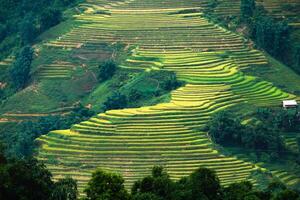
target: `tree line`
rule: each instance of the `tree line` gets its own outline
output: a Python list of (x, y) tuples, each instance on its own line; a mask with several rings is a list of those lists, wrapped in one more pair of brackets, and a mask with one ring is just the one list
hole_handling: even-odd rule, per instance
[(6, 147), (4, 152), (6, 156), (10, 159), (21, 158), (25, 158), (33, 156), (38, 145), (35, 139), (42, 135), (47, 133), (53, 130), (69, 129), (72, 125), (88, 119), (94, 115), (95, 113), (87, 108), (86, 108), (79, 103), (75, 104), (70, 112), (63, 115), (51, 115), (43, 117), (40, 117), (34, 120), (29, 120), (20, 122), (16, 124), (12, 125), (14, 127), (5, 128), (0, 130), (0, 140), (4, 143)]
[(68, 7), (75, 4), (77, 0), (38, 0), (40, 1), (32, 0), (0, 0), (0, 55), (0, 59), (2, 59), (9, 55), (14, 49), (18, 49), (22, 46), (32, 43), (38, 35), (42, 33), (51, 27), (58, 24), (63, 18), (61, 13)]
[(44, 164), (33, 158), (21, 159), (7, 159), (3, 153), (3, 146), (0, 146), (0, 199), (7, 200), (17, 199), (28, 200), (75, 200), (79, 199), (84, 200), (300, 200), (299, 191), (289, 189), (283, 184), (276, 181), (272, 182), (263, 190), (256, 190), (251, 183), (247, 181), (230, 184), (227, 188), (222, 186), (218, 177), (214, 171), (206, 168), (199, 168), (190, 175), (177, 181), (172, 180), (166, 171), (160, 166), (154, 166), (151, 174), (135, 182), (132, 187), (130, 193), (125, 189), (123, 177), (119, 174), (98, 169), (92, 173), (92, 177), (84, 191), (86, 196), (80, 199), (78, 195), (77, 182), (68, 176), (53, 183), (52, 175), (47, 169)]
[(293, 43), (291, 36), (293, 30), (288, 24), (288, 18), (275, 19), (271, 17), (267, 10), (262, 6), (257, 6), (256, 1), (254, 0), (241, 0), (241, 10), (240, 23), (246, 24), (249, 30), (249, 37), (254, 40), (258, 47), (262, 48), (271, 55), (282, 62), (293, 68), (296, 72), (300, 73), (300, 42)]
[[(241, 118), (229, 111), (222, 111), (215, 114), (207, 127), (211, 139), (216, 143), (226, 147), (240, 147), (255, 153), (257, 157), (265, 157), (266, 160), (277, 160), (284, 155), (290, 155), (287, 157), (292, 157), (295, 162), (300, 166), (300, 152), (296, 153), (292, 151), (285, 145), (285, 141), (283, 135), (288, 132), (296, 132), (300, 130), (300, 118), (299, 113), (294, 110), (282, 110), (266, 108), (259, 108), (254, 114), (252, 122), (244, 123)], [(299, 151), (300, 149), (300, 142), (299, 144)]]
[(243, 32), (244, 35), (254, 41), (257, 46), (265, 51), (280, 61), (287, 65), (293, 69), (300, 74), (300, 43), (298, 42), (292, 41), (292, 35), (293, 29), (288, 24), (288, 18), (282, 18), (278, 19), (273, 18), (267, 10), (261, 5), (257, 5), (256, 0), (241, 0), (240, 15), (219, 16), (215, 14), (215, 10), (221, 2), (217, 0), (210, 0), (207, 7), (204, 11), (206, 17), (215, 22), (225, 27), (234, 31), (238, 30)]

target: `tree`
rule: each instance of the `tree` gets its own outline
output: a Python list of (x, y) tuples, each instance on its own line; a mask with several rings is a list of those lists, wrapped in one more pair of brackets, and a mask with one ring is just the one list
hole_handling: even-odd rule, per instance
[(99, 65), (99, 70), (98, 77), (100, 80), (101, 81), (105, 81), (112, 77), (114, 74), (116, 70), (117, 66), (115, 62), (116, 61), (110, 60), (108, 60), (103, 63)]
[(71, 178), (65, 178), (60, 180), (54, 184), (54, 188), (51, 195), (51, 200), (77, 200), (78, 191), (77, 190), (77, 184), (75, 180)]
[(209, 131), (208, 131), (213, 141), (219, 144), (225, 145), (234, 144), (239, 144), (241, 140), (240, 132), (242, 131), (243, 127), (242, 127), (240, 119), (237, 118), (229, 112), (227, 111), (221, 111), (214, 116), (209, 125)]
[(124, 108), (126, 107), (128, 102), (127, 101), (127, 97), (119, 92), (116, 92), (111, 95), (113, 96), (108, 97), (108, 98), (104, 103), (104, 110), (119, 109)]
[(33, 16), (31, 15), (27, 15), (22, 21), (19, 26), (19, 30), (21, 38), (23, 44), (28, 44), (32, 42), (35, 38), (37, 34), (37, 30), (35, 26), (35, 21)]
[(29, 159), (27, 160), (21, 159), (11, 161), (5, 164), (0, 164), (0, 199), (11, 199), (34, 200), (48, 200), (51, 194), (51, 191), (53, 187), (53, 183), (51, 179), (52, 175), (46, 168), (44, 164), (40, 163), (35, 159)]
[(299, 135), (296, 139), (297, 145), (300, 152), (300, 137)]
[(5, 96), (5, 95), (4, 88), (3, 90), (0, 86), (0, 102)]
[(33, 59), (33, 50), (31, 47), (27, 46), (23, 48), (22, 48), (20, 52), (17, 56), (16, 60), (13, 64), (9, 72), (10, 74), (11, 79), (16, 89), (23, 89), (26, 85), (30, 78), (30, 75), (31, 63)]
[(241, 18), (244, 20), (248, 20), (253, 16), (255, 9), (256, 5), (255, 0), (241, 0), (241, 9), (240, 7), (241, 13)]
[(159, 166), (154, 166), (152, 170), (152, 172), (151, 176), (147, 176), (145, 177), (141, 180), (135, 182), (132, 188), (132, 193), (133, 195), (142, 194), (154, 194), (154, 196), (159, 197), (165, 200), (172, 199), (171, 197), (173, 189), (174, 184), (167, 173), (164, 171), (163, 167)]
[(274, 29), (274, 45), (272, 54), (277, 58), (282, 61), (286, 58), (286, 54), (283, 52), (288, 52), (288, 50), (290, 46), (290, 26), (289, 26), (287, 21), (285, 20), (283, 20), (276, 23)]
[(163, 199), (152, 193), (138, 193), (134, 195), (133, 194), (132, 200), (163, 200)]
[(199, 168), (189, 176), (190, 186), (192, 191), (193, 199), (198, 200), (202, 199), (215, 200), (222, 199), (222, 191), (219, 179), (214, 171), (206, 168)]
[(179, 87), (181, 84), (182, 83), (178, 81), (175, 73), (169, 73), (167, 74), (166, 72), (166, 77), (163, 81), (161, 85), (162, 89), (167, 90), (165, 91), (170, 91), (175, 89)]
[(259, 47), (265, 50), (273, 56), (282, 61), (285, 61), (286, 56), (289, 52), (288, 50), (290, 46), (290, 39), (291, 35), (290, 28), (288, 25), (288, 21), (286, 20), (275, 21), (272, 17), (268, 16), (262, 8), (261, 10), (257, 11), (253, 20), (251, 21), (252, 25), (251, 36)]
[(253, 187), (251, 183), (246, 181), (247, 182), (235, 183), (229, 185), (229, 186), (224, 189), (224, 199), (227, 200), (241, 200), (245, 199), (245, 198), (250, 196), (252, 191), (252, 187)]
[(125, 200), (129, 198), (129, 196), (124, 186), (124, 180), (121, 176), (121, 175), (103, 171), (104, 170), (98, 169), (96, 171), (92, 173), (92, 177), (90, 181), (88, 183), (88, 187), (84, 190), (87, 195), (87, 200)]
[(286, 189), (287, 190), (281, 191), (281, 192), (277, 194), (275, 198), (272, 199), (276, 200), (299, 200), (300, 196), (296, 191), (294, 191)]
[(42, 32), (50, 28), (51, 27), (56, 25), (61, 22), (62, 18), (62, 14), (61, 11), (55, 8), (48, 8), (41, 14), (40, 19), (40, 24), (41, 30)]
[(298, 44), (295, 48), (293, 52), (293, 56), (294, 64), (293, 64), (295, 69), (299, 72), (300, 72), (300, 44)]
[(6, 37), (7, 33), (7, 29), (6, 25), (0, 23), (0, 42), (2, 42), (2, 40)]

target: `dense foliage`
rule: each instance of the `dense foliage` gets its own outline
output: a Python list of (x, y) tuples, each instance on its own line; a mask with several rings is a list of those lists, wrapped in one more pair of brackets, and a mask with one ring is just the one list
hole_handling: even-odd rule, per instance
[(34, 121), (25, 121), (17, 124), (14, 128), (8, 131), (0, 130), (0, 139), (5, 143), (7, 148), (6, 152), (7, 156), (11, 158), (15, 158), (30, 157), (34, 153), (35, 145), (36, 147), (35, 139), (43, 134), (47, 134), (49, 131), (70, 128), (71, 125), (78, 123), (91, 117), (94, 113), (88, 109), (83, 107), (81, 104), (77, 104), (69, 114), (63, 115), (52, 115), (45, 117), (41, 117)]
[(99, 72), (98, 77), (100, 81), (105, 81), (111, 78), (114, 74), (116, 70), (117, 66), (118, 65), (114, 62), (116, 61), (110, 60), (108, 60), (99, 65)]
[(16, 60), (10, 69), (10, 76), (15, 89), (23, 89), (26, 85), (28, 82), (30, 78), (31, 63), (33, 59), (33, 53), (34, 53), (32, 48), (28, 46), (27, 46), (23, 48), (22, 48), (16, 58)]
[(255, 0), (241, 0), (241, 9), (240, 7), (241, 13), (241, 19), (247, 21), (252, 17), (255, 11), (256, 4)]
[[(218, 24), (234, 31), (242, 32), (245, 36), (254, 41), (257, 46), (285, 64), (292, 68), (297, 72), (300, 73), (299, 62), (300, 55), (299, 46), (299, 42), (295, 41), (292, 41), (292, 33), (295, 30), (288, 25), (289, 19), (288, 17), (281, 17), (276, 18), (272, 17), (268, 11), (262, 6), (257, 4), (258, 1), (254, 0), (241, 0), (240, 15), (219, 16), (215, 11), (218, 6), (220, 2), (214, 0), (210, 0), (208, 6), (209, 9), (204, 10), (206, 17)], [(287, 10), (292, 9), (289, 6), (293, 7), (292, 4), (285, 4)], [(281, 8), (284, 9), (284, 6)]]
[[(153, 98), (154, 97), (158, 97), (167, 93), (183, 85), (183, 82), (178, 80), (174, 72), (162, 71), (152, 71), (148, 72), (140, 73), (139, 77), (131, 83), (126, 87), (121, 87), (123, 86), (118, 84), (111, 96), (109, 96), (103, 104), (103, 111), (114, 109), (120, 109), (135, 106), (135, 103), (141, 101)], [(145, 85), (145, 83), (149, 83), (149, 85)], [(122, 78), (121, 80), (117, 82), (122, 82)], [(113, 78), (108, 76), (107, 78)], [(105, 66), (107, 65), (102, 65)], [(114, 77), (117, 78), (119, 77)]]
[(199, 168), (188, 177), (184, 177), (177, 181), (171, 180), (169, 176), (161, 166), (155, 166), (152, 170), (152, 174), (143, 178), (143, 179), (136, 181), (132, 187), (132, 190), (130, 195), (124, 191), (123, 179), (119, 175), (99, 170), (93, 173), (93, 176), (86, 190), (88, 197), (87, 199), (125, 200), (129, 199), (136, 200), (219, 200), (283, 200), (299, 200), (300, 197), (298, 191), (289, 190), (286, 186), (279, 182), (273, 182), (264, 190), (260, 191), (254, 189), (253, 185), (249, 182), (234, 183), (225, 188), (220, 185), (220, 182), (215, 172), (206, 168)]
[(283, 139), (280, 135), (280, 131), (276, 124), (272, 122), (268, 123), (264, 122), (252, 124), (242, 124), (241, 120), (238, 117), (227, 111), (221, 111), (214, 116), (209, 126), (209, 133), (213, 141), (219, 144), (223, 145), (228, 146), (232, 145), (239, 146), (254, 150), (260, 152), (271, 152), (278, 155), (286, 150)]
[(0, 59), (10, 54), (13, 48), (32, 43), (37, 36), (49, 28), (59, 23), (62, 19), (62, 11), (68, 7), (76, 2), (76, 0), (38, 0), (40, 1), (32, 0), (0, 0), (0, 43)]
[(77, 184), (73, 179), (69, 178), (62, 179), (55, 183), (51, 180), (52, 176), (50, 172), (46, 169), (45, 165), (32, 158), (26, 159), (13, 159), (7, 160), (2, 152), (0, 152), (0, 199), (5, 200), (42, 200), (77, 200)]
[[(121, 175), (99, 169), (94, 172), (85, 190), (86, 196), (82, 200), (165, 200), (254, 200), (299, 200), (300, 196), (299, 191), (289, 190), (286, 186), (279, 182), (273, 182), (264, 190), (255, 190), (250, 182), (234, 183), (225, 188), (221, 186), (220, 182), (215, 172), (206, 168), (199, 168), (188, 177), (184, 177), (177, 181), (173, 181), (160, 165), (152, 168), (152, 174), (134, 183), (130, 195), (126, 190), (124, 184), (124, 180)], [(36, 200), (78, 200), (77, 182), (71, 178), (65, 178), (53, 183), (51, 173), (44, 167), (46, 166), (33, 158), (19, 159), (8, 159), (4, 154), (3, 146), (0, 142), (0, 199), (6, 200), (11, 199)]]
[(283, 131), (299, 131), (300, 129), (300, 116), (298, 112), (294, 109), (288, 110), (264, 108), (262, 108), (257, 110), (256, 115), (259, 120), (263, 121), (269, 125), (269, 126), (273, 126)]
[(251, 37), (256, 43), (259, 47), (265, 50), (273, 56), (278, 59), (282, 61), (288, 61), (285, 60), (287, 53), (291, 47), (290, 40), (290, 29), (286, 20), (276, 21), (271, 17), (267, 15), (265, 9), (258, 9), (251, 22), (249, 22), (252, 29), (250, 32), (252, 33)]
[(88, 184), (88, 186), (85, 190), (87, 196), (84, 200), (110, 200), (108, 199), (115, 200), (125, 200), (129, 199), (129, 195), (125, 189), (124, 184), (124, 179), (118, 174), (106, 172), (100, 169), (99, 169), (94, 172), (93, 171), (92, 177)]
[(127, 107), (128, 102), (127, 101), (127, 97), (123, 94), (120, 93), (120, 92), (116, 92), (111, 95), (113, 96), (108, 97), (108, 98), (104, 103), (104, 110), (121, 109)]

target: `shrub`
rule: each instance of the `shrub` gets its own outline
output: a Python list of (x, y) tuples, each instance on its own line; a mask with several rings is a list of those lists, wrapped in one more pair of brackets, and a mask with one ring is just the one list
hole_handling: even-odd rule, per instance
[(119, 92), (116, 92), (114, 93), (109, 97), (108, 98), (104, 103), (104, 110), (119, 109), (125, 108), (126, 107), (128, 103), (127, 101), (127, 97)]
[(130, 102), (134, 102), (142, 98), (143, 97), (143, 93), (139, 90), (135, 89), (134, 89), (130, 90), (130, 91), (128, 95), (128, 101)]
[(115, 72), (117, 67), (116, 63), (112, 60), (109, 60), (99, 65), (99, 70), (98, 77), (100, 80), (101, 81), (105, 81), (112, 77), (113, 76)]
[(182, 85), (181, 82), (178, 81), (176, 77), (176, 74), (174, 73), (170, 73), (169, 76), (166, 77), (163, 81), (161, 85), (162, 89), (167, 90), (165, 91), (170, 91), (175, 89)]

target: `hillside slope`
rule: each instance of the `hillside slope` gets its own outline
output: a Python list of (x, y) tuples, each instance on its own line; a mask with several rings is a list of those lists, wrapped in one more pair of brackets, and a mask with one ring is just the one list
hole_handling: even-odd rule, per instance
[(91, 171), (98, 167), (104, 168), (122, 173), (126, 181), (126, 185), (130, 186), (134, 181), (148, 173), (150, 168), (156, 164), (163, 165), (174, 180), (187, 175), (200, 166), (204, 166), (216, 170), (219, 177), (224, 185), (237, 181), (248, 179), (254, 183), (250, 176), (257, 167), (252, 164), (236, 158), (223, 155), (215, 149), (213, 144), (203, 129), (213, 114), (220, 110), (247, 103), (259, 106), (275, 106), (280, 104), (281, 100), (295, 97), (275, 87), (272, 83), (259, 80), (254, 77), (243, 74), (240, 70), (249, 66), (259, 68), (265, 67), (267, 61), (262, 53), (251, 48), (243, 38), (220, 27), (195, 14), (183, 14), (177, 11), (203, 6), (197, 0), (175, 1), (168, 0), (160, 1), (135, 0), (115, 1), (108, 2), (99, 0), (88, 0), (82, 7), (87, 8), (83, 14), (76, 16), (76, 20), (82, 23), (57, 40), (51, 41), (46, 45), (59, 49), (74, 48), (88, 43), (90, 48), (96, 48), (98, 43), (111, 43), (120, 42), (135, 47), (131, 55), (121, 66), (122, 68), (144, 70), (165, 70), (177, 72), (178, 78), (186, 82), (186, 85), (172, 92), (171, 102), (151, 106), (119, 110), (113, 110), (97, 115), (89, 120), (73, 126), (70, 130), (58, 130), (43, 136), (38, 139), (42, 144), (38, 156), (39, 160), (44, 160), (56, 179), (66, 175), (70, 175), (77, 179), (81, 192), (90, 177)]

